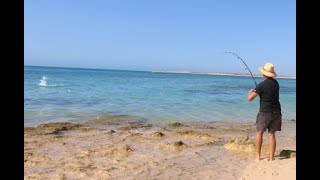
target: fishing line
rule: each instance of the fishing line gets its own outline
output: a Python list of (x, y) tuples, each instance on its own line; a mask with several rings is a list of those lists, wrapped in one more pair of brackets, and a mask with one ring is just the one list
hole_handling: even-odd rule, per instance
[(237, 53), (231, 52), (226, 52), (224, 53), (229, 53), (234, 55), (243, 62), (246, 67), (246, 71), (247, 69), (251, 75), (254, 82), (257, 87), (257, 82), (256, 82), (254, 77), (253, 74), (252, 74), (250, 69), (241, 57), (236, 54)]

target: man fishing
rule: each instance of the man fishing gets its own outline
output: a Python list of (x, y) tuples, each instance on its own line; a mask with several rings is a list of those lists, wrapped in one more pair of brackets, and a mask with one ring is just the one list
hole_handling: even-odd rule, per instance
[(256, 119), (256, 160), (259, 161), (261, 160), (261, 148), (263, 140), (263, 134), (268, 128), (269, 146), (269, 160), (272, 161), (274, 160), (274, 155), (276, 147), (276, 139), (275, 135), (276, 131), (281, 131), (282, 117), (281, 110), (281, 106), (279, 100), (279, 85), (277, 81), (274, 77), (276, 77), (276, 72), (275, 74), (273, 63), (266, 63), (264, 67), (258, 67), (263, 76), (264, 80), (256, 86), (256, 88), (250, 90), (247, 97), (248, 101), (253, 101), (259, 94), (260, 100), (260, 107)]

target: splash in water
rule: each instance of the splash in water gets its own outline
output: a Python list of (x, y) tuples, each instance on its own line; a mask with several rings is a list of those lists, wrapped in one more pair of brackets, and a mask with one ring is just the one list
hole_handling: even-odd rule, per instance
[[(39, 82), (38, 86), (45, 87), (54, 87), (65, 86), (62, 84), (49, 84), (51, 85), (47, 84), (47, 79), (49, 79), (45, 76), (43, 76), (41, 80), (40, 78), (40, 84)], [(69, 91), (70, 93), (70, 90)]]
[(44, 76), (43, 75), (42, 79), (40, 79), (39, 87), (40, 86), (47, 86), (47, 81), (46, 81), (48, 78)]

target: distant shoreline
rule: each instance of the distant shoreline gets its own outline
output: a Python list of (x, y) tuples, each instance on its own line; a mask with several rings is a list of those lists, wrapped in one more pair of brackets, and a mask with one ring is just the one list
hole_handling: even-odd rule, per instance
[[(113, 71), (117, 71), (117, 70), (121, 71), (125, 71), (144, 72), (160, 73), (179, 74), (190, 74), (207, 75), (226, 76), (236, 76), (247, 77), (251, 77), (251, 75), (250, 74), (234, 73), (230, 73), (212, 72), (200, 72), (182, 71), (178, 71), (160, 70), (135, 70), (117, 69), (112, 69), (96, 68), (92, 68), (74, 67), (67, 67), (49, 66), (45, 66), (27, 65), (23, 65), (26, 67), (31, 67), (50, 68), (56, 68), (75, 69), (79, 69), (98, 70), (102, 71), (104, 70)], [(276, 78), (281, 79), (291, 79), (296, 80), (296, 77), (290, 76), (279, 76)], [(260, 75), (254, 74), (254, 77), (263, 77)]]
[[(197, 72), (181, 71), (162, 71), (154, 70), (149, 72), (158, 73), (165, 73), (182, 74), (192, 74), (209, 75), (226, 76), (236, 76), (247, 77), (251, 77), (251, 75), (249, 74), (233, 73), (227, 73), (211, 72)], [(296, 77), (288, 76), (279, 76), (276, 78), (283, 79), (292, 79), (296, 80)], [(258, 75), (254, 74), (254, 77), (262, 77), (262, 75)]]

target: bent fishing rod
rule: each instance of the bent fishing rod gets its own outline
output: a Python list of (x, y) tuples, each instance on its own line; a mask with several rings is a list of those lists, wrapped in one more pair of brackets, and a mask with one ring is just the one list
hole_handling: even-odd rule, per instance
[(235, 53), (233, 52), (226, 52), (224, 53), (229, 53), (234, 55), (243, 62), (246, 67), (246, 68), (249, 72), (250, 73), (255, 84), (257, 87), (257, 82), (256, 82), (254, 77), (249, 68), (242, 58)]

